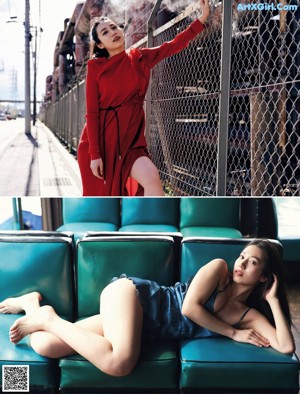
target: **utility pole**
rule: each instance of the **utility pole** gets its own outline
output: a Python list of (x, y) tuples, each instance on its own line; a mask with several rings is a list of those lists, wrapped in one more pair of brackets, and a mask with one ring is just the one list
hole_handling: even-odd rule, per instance
[(25, 134), (30, 135), (31, 133), (31, 110), (30, 89), (30, 43), (31, 39), (30, 26), (30, 17), (29, 19), (30, 4), (29, 0), (24, 0), (26, 1), (25, 6), (25, 20), (24, 24), (25, 28)]
[(37, 73), (37, 28), (35, 25), (35, 42), (33, 58), (34, 64), (34, 77), (33, 98), (33, 124), (34, 126), (36, 122), (37, 112), (37, 102), (36, 91)]

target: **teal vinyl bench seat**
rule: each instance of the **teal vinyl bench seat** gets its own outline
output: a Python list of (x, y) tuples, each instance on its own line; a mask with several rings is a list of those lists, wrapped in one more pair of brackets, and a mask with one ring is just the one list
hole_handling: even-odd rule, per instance
[[(34, 291), (38, 291), (43, 295), (42, 305), (47, 304), (52, 305), (60, 316), (71, 321), (74, 319), (74, 306), (73, 260), (72, 237), (48, 235), (8, 235), (0, 237), (0, 269), (1, 273), (0, 280), (0, 299), (4, 300), (8, 297), (16, 297)], [(55, 391), (59, 388), (60, 373), (57, 360), (52, 360), (38, 355), (30, 346), (29, 337), (26, 337), (16, 345), (12, 344), (9, 340), (9, 328), (21, 314), (0, 314), (0, 336), (1, 340), (0, 353), (0, 365), (29, 365), (30, 377), (30, 391), (40, 393), (46, 389)]]
[(180, 348), (181, 369), (180, 382), (180, 386), (183, 392), (188, 392), (209, 389), (242, 390), (261, 390), (265, 389), (271, 392), (287, 390), (295, 391), (298, 385), (298, 371), (299, 365), (295, 356), (282, 354), (271, 348), (266, 349), (253, 346), (249, 344), (239, 343), (223, 337), (206, 338), (182, 341)]
[[(126, 234), (119, 234), (118, 236), (86, 237), (78, 241), (77, 248), (76, 278), (78, 295), (77, 304), (77, 312), (78, 320), (99, 313), (100, 302), (99, 297), (101, 292), (114, 276), (119, 276), (123, 273), (133, 276), (155, 280), (159, 283), (166, 285), (173, 285), (175, 280), (174, 271), (174, 239), (167, 236), (130, 236)], [(90, 363), (79, 356), (72, 356), (61, 359), (59, 363), (61, 370), (61, 391), (76, 390), (85, 394), (86, 388), (97, 390), (102, 393), (114, 389), (124, 392), (124, 388), (130, 392), (157, 392), (161, 387), (165, 390), (177, 392), (178, 388), (178, 380), (179, 360), (177, 356), (178, 344), (172, 341), (150, 342), (144, 342), (140, 359), (134, 371), (128, 376), (115, 378), (107, 375), (98, 370)], [(79, 376), (79, 371), (83, 371)]]
[[(72, 234), (38, 233), (0, 234), (0, 299), (24, 294), (38, 289), (43, 295), (43, 304), (51, 304), (62, 318), (74, 321), (99, 313), (99, 294), (113, 277), (122, 274), (152, 279), (163, 285), (172, 285), (178, 280), (185, 281), (201, 267), (212, 259), (218, 257), (224, 258), (231, 269), (237, 256), (251, 239), (203, 238), (182, 238), (181, 233), (159, 234), (125, 233), (117, 232), (91, 233), (78, 241), (74, 254)], [(93, 392), (98, 394), (119, 393), (146, 393), (249, 394), (267, 393), (278, 394), (298, 394), (299, 363), (294, 355), (284, 355), (272, 349), (265, 349), (235, 342), (225, 337), (195, 339), (182, 341), (153, 341), (143, 342), (141, 355), (136, 367), (130, 375), (120, 378), (111, 377), (103, 373), (82, 357), (78, 355), (52, 360), (39, 356), (30, 348), (28, 336), (17, 345), (10, 344), (8, 336), (9, 328), (20, 315), (0, 315), (0, 365), (30, 365), (30, 392), (77, 393), (86, 394)]]
[(210, 237), (231, 238), (241, 238), (242, 236), (241, 232), (238, 230), (234, 228), (226, 227), (220, 227), (210, 226), (212, 227), (204, 226), (194, 226), (196, 227), (192, 227), (182, 228), (181, 231), (183, 236), (186, 237)]
[(121, 208), (121, 223), (119, 231), (122, 232), (179, 232), (179, 198), (123, 198)]
[(203, 198), (199, 199), (191, 198), (182, 198), (180, 202), (180, 231), (184, 237), (210, 237), (233, 238), (242, 238), (241, 225), (241, 203), (240, 199), (224, 198)]
[(83, 237), (87, 231), (114, 231), (118, 230), (120, 221), (120, 198), (62, 198), (62, 212), (63, 224), (57, 228), (57, 231), (69, 231), (74, 233), (75, 241)]
[(178, 373), (180, 368), (177, 350), (177, 344), (172, 341), (152, 341), (143, 343), (140, 358), (136, 367), (128, 376), (117, 378), (108, 375), (102, 372), (91, 364), (81, 356), (76, 355), (60, 360), (59, 365), (62, 371), (60, 387), (61, 392), (67, 391), (72, 387), (77, 389), (85, 390), (90, 388), (97, 389), (101, 389), (101, 393), (114, 390), (133, 392), (172, 392), (177, 392)]
[(174, 226), (165, 224), (147, 223), (149, 224), (133, 224), (124, 226), (119, 229), (120, 232), (162, 232), (166, 233), (167, 232), (178, 232), (178, 228)]

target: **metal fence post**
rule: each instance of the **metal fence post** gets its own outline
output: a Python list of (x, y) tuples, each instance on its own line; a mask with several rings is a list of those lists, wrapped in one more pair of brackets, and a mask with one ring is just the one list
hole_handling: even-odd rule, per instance
[[(157, 0), (148, 19), (147, 24), (147, 47), (151, 48), (152, 46), (153, 48), (153, 20), (155, 17), (159, 9), (162, 2), (162, 0)], [(146, 96), (146, 116), (145, 120), (146, 136), (147, 143), (149, 146), (149, 134), (151, 119), (151, 88), (152, 72), (151, 70), (150, 76), (149, 85)]]
[(227, 163), (228, 143), (229, 115), (230, 78), (231, 55), (232, 15), (232, 10), (233, 0), (227, 0), (223, 2), (222, 38), (221, 49), (222, 47), (221, 59), (220, 93), (220, 107), (219, 120), (218, 143), (217, 177), (216, 184), (216, 195), (226, 196)]

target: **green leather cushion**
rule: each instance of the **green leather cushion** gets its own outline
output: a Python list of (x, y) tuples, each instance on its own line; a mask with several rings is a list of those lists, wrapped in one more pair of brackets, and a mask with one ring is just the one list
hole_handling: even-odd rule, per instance
[(119, 229), (120, 232), (176, 232), (178, 231), (177, 227), (171, 225), (163, 224), (131, 224), (133, 225), (128, 225), (124, 226)]
[(72, 240), (67, 238), (43, 237), (4, 237), (0, 239), (0, 270), (1, 274), (0, 279), (0, 299), (25, 294), (34, 291), (39, 291), (43, 297), (42, 304), (49, 304), (53, 306), (59, 315), (67, 316), (69, 320), (73, 319), (73, 273), (72, 266), (73, 260), (71, 243), (72, 245)]
[(290, 355), (284, 355), (271, 348), (267, 349), (260, 348), (253, 345), (235, 342), (227, 338), (220, 337), (218, 338), (208, 338), (189, 340), (183, 341), (180, 348), (181, 366), (180, 388), (187, 388), (263, 388), (274, 389), (283, 388), (294, 388), (298, 387), (298, 370), (299, 366), (296, 359)]
[[(3, 365), (29, 365), (30, 388), (37, 386), (58, 387), (59, 381), (59, 369), (57, 360), (51, 360), (45, 357), (38, 355), (30, 346), (29, 337), (26, 337), (16, 345), (12, 344), (9, 340), (9, 329), (16, 319), (22, 315), (0, 315), (0, 336), (1, 340), (0, 357), (0, 364)], [(2, 373), (1, 375), (1, 385), (2, 383)]]
[(120, 198), (63, 198), (63, 224), (78, 222), (102, 222), (111, 223), (118, 227), (120, 220)]
[(230, 269), (232, 269), (235, 261), (240, 253), (250, 240), (248, 239), (234, 239), (202, 238), (184, 239), (182, 244), (181, 265), (181, 281), (185, 281), (198, 271), (198, 269), (213, 259), (218, 258), (224, 259), (227, 263)]
[(143, 198), (145, 199), (137, 198), (122, 198), (122, 204), (121, 227), (122, 227), (134, 224), (160, 224), (173, 226), (177, 229), (174, 231), (178, 231), (179, 221), (179, 198)]
[(78, 318), (90, 316), (99, 313), (99, 297), (102, 290), (111, 280), (114, 276), (118, 276), (125, 272), (126, 275), (156, 280), (160, 284), (170, 285), (174, 283), (174, 240), (170, 237), (151, 237), (128, 236), (125, 235), (116, 237), (94, 237), (86, 238), (78, 242), (77, 247), (77, 271), (78, 305)]
[(213, 237), (234, 238), (241, 238), (242, 236), (241, 232), (237, 229), (226, 227), (201, 227), (197, 226), (199, 227), (193, 227), (181, 228), (181, 232), (184, 237)]
[(230, 227), (238, 229), (240, 228), (240, 200), (237, 198), (218, 198), (214, 197), (212, 198), (182, 198), (180, 201), (180, 229), (187, 227)]
[(154, 389), (156, 393), (160, 389), (165, 389), (176, 388), (178, 385), (178, 379), (179, 361), (177, 355), (177, 344), (171, 341), (157, 341), (153, 342), (144, 342), (142, 349), (141, 356), (137, 365), (133, 372), (127, 376), (115, 378), (103, 373), (82, 357), (77, 355), (62, 359), (59, 364), (61, 368), (61, 388), (69, 388), (74, 387), (112, 389), (118, 389), (122, 388), (122, 390), (130, 388), (135, 389)]

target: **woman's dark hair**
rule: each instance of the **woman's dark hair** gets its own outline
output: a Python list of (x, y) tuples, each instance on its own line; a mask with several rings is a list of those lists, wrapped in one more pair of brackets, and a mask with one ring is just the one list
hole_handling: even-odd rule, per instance
[(109, 57), (109, 53), (108, 52), (105, 48), (103, 49), (100, 48), (96, 45), (98, 45), (102, 42), (99, 39), (98, 35), (97, 30), (98, 25), (102, 22), (111, 21), (108, 17), (103, 16), (99, 18), (98, 18), (94, 24), (91, 31), (91, 37), (95, 44), (91, 54), (91, 57), (97, 58), (101, 57), (105, 57), (107, 58)]
[(271, 287), (274, 280), (273, 275), (274, 273), (278, 279), (277, 297), (278, 297), (284, 315), (290, 327), (292, 322), (285, 284), (285, 281), (283, 265), (282, 249), (280, 245), (273, 241), (265, 239), (257, 239), (250, 242), (247, 246), (256, 246), (263, 252), (263, 263), (264, 267), (263, 274), (266, 278), (266, 281), (259, 283), (248, 298), (247, 303), (249, 306), (254, 308), (264, 314), (273, 326), (276, 327), (271, 309), (264, 297), (267, 292)]

